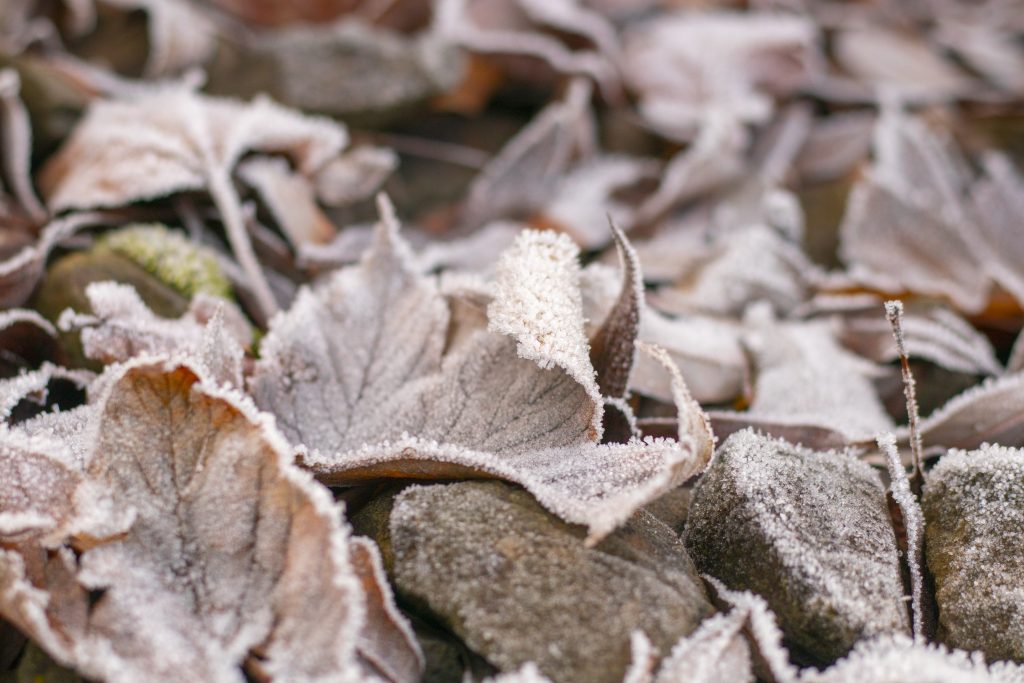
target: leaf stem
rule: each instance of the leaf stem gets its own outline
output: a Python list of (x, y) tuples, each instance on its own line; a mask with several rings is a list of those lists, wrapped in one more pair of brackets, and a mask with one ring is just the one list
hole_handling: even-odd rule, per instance
[(249, 278), (261, 315), (267, 320), (278, 311), (278, 306), (253, 249), (252, 244), (245, 226), (239, 199), (227, 172), (218, 168), (209, 173), (209, 192), (221, 216), (229, 242), (243, 270)]

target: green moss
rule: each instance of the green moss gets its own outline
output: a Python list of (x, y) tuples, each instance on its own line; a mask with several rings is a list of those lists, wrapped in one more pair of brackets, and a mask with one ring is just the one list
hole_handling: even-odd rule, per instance
[(221, 271), (213, 254), (207, 249), (191, 242), (178, 232), (170, 230), (159, 224), (129, 226), (107, 234), (99, 243), (99, 248), (106, 249), (131, 260), (165, 284), (187, 298), (191, 298), (200, 293), (228, 298), (232, 295), (230, 283)]

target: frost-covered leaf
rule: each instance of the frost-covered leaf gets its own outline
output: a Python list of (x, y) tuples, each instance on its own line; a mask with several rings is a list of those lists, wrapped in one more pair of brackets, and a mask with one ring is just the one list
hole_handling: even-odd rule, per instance
[(42, 171), (41, 180), (51, 211), (73, 208), (116, 207), (190, 190), (207, 190), (217, 206), (234, 251), (254, 289), (263, 315), (270, 315), (278, 306), (253, 251), (231, 176), (234, 166), (245, 153), (286, 154), (300, 174), (313, 176), (338, 155), (348, 140), (343, 126), (323, 118), (306, 117), (261, 97), (250, 103), (201, 96), (178, 86), (150, 90), (131, 100), (103, 100), (95, 102), (63, 146)]
[(5, 428), (0, 431), (0, 478), (5, 483), (0, 490), (0, 546), (25, 541), (35, 536), (56, 530), (70, 515), (72, 496), (80, 478), (71, 457), (62, 451), (61, 443), (53, 440), (35, 439)]
[(982, 309), (988, 300), (990, 285), (984, 262), (979, 258), (975, 227), (965, 209), (965, 180), (960, 162), (946, 143), (927, 129), (923, 122), (911, 118), (903, 112), (890, 108), (885, 110), (876, 127), (874, 146), (876, 161), (867, 177), (855, 186), (850, 196), (840, 230), (840, 255), (849, 266), (853, 277), (879, 290), (895, 293), (908, 290), (918, 293), (946, 297), (961, 310), (972, 312)]
[(617, 155), (599, 157), (581, 164), (569, 171), (559, 183), (554, 196), (542, 210), (543, 220), (568, 233), (583, 249), (595, 249), (608, 243), (608, 232), (605, 226), (609, 217), (626, 232), (632, 226), (636, 208), (614, 198), (614, 193), (644, 180), (657, 177), (658, 166), (653, 160)]
[(651, 306), (670, 314), (705, 313), (720, 315), (739, 315), (750, 303), (767, 300), (778, 313), (787, 314), (808, 296), (812, 266), (798, 247), (767, 226), (756, 225), (730, 233), (713, 243), (709, 257), (681, 275), (673, 286), (660, 288), (650, 295)]
[[(991, 378), (959, 394), (920, 422), (922, 439), (929, 447), (939, 447), (969, 449), (978, 447), (985, 443), (995, 443), (1011, 446), (1024, 445), (1024, 373), (1020, 372), (997, 378)], [(900, 432), (901, 437), (905, 437), (906, 433)]]
[(396, 168), (399, 162), (397, 155), (391, 149), (361, 145), (347, 151), (336, 159), (328, 163), (316, 174), (315, 185), (318, 198), (329, 206), (344, 206), (368, 197), (378, 190), (387, 178)]
[(920, 36), (885, 28), (876, 24), (862, 27), (853, 27), (836, 32), (834, 49), (837, 61), (847, 71), (870, 87), (872, 94), (881, 91), (913, 101), (939, 101), (952, 99), (976, 89), (971, 79), (938, 52), (940, 48)]
[(788, 663), (788, 654), (782, 646), (782, 635), (771, 612), (763, 599), (747, 591), (730, 591), (712, 576), (704, 577), (714, 588), (718, 599), (732, 607), (728, 613), (718, 614), (704, 621), (699, 629), (679, 642), (662, 664), (655, 683), (723, 683), (755, 680), (755, 662), (777, 683), (788, 683), (796, 680), (796, 670)]
[(643, 279), (637, 254), (615, 222), (611, 220), (610, 227), (616, 243), (622, 277), (622, 282), (619, 294), (600, 326), (590, 338), (590, 359), (597, 372), (597, 383), (603, 395), (611, 397), (625, 397), (631, 373), (636, 361), (635, 341), (642, 323), (642, 314), (644, 307)]
[[(999, 375), (1002, 371), (989, 340), (962, 318), (945, 306), (934, 304), (910, 302), (907, 306), (903, 321), (907, 352), (910, 357), (923, 359), (949, 370), (978, 375)], [(877, 362), (889, 362), (898, 358), (890, 327), (878, 313), (881, 302), (877, 297), (851, 298), (841, 297), (833, 300), (821, 299), (813, 305), (816, 313), (836, 312), (839, 317), (839, 329), (837, 335), (844, 345), (860, 355)]]
[[(349, 544), (350, 556), (354, 569), (362, 584), (366, 602), (367, 618), (359, 636), (359, 650), (361, 657), (387, 680), (397, 683), (412, 683), (419, 681), (425, 665), (424, 658), (412, 629), (394, 604), (394, 596), (383, 568), (379, 549), (373, 541), (360, 537), (354, 537)], [(297, 642), (297, 656), (302, 656), (303, 643)]]
[(242, 666), (278, 681), (361, 680), (360, 632), (374, 611), (369, 611), (341, 514), (329, 495), (291, 465), (290, 449), (272, 427), (241, 396), (208, 387), (187, 364), (142, 359), (117, 370), (97, 403), (91, 428), (92, 455), (75, 497), (75, 519), (69, 523), (79, 558), (68, 564), (66, 547), (50, 557), (52, 568), (36, 576), (29, 549), (0, 556), (0, 614), (30, 635), (56, 659), (88, 677), (114, 681), (175, 680), (243, 681)]
[(455, 310), (440, 293), (436, 280), (417, 273), (390, 210), (384, 207), (373, 245), (358, 266), (342, 269), (316, 290), (303, 290), (290, 311), (273, 321), (250, 385), (257, 403), (274, 414), (288, 438), (304, 448), (303, 463), (330, 483), (352, 483), (386, 477), (426, 478), (497, 477), (523, 484), (547, 507), (569, 521), (590, 526), (592, 540), (608, 533), (640, 504), (701, 469), (707, 460), (689, 445), (666, 440), (601, 446), (603, 404), (584, 331), (576, 247), (566, 235), (524, 231), (500, 260), (485, 318), (480, 311), (446, 350), (446, 342)]
[(935, 593), (939, 614), (938, 640), (952, 647), (982, 651), (988, 659), (1024, 661), (1024, 556), (1019, 541), (1019, 531), (1024, 521), (1024, 450), (985, 444), (978, 451), (949, 451), (930, 472), (922, 501), (926, 524), (926, 555), (929, 569), (935, 578)]
[(984, 266), (987, 273), (1016, 299), (1024, 307), (1024, 278), (1020, 265), (1024, 260), (1024, 231), (1021, 227), (1020, 217), (1024, 212), (1024, 180), (1008, 158), (997, 154), (991, 154), (983, 158), (985, 175), (971, 187), (971, 201), (980, 239), (980, 248), (984, 258)]
[(85, 291), (92, 313), (79, 313), (67, 309), (57, 322), (63, 331), (79, 331), (86, 357), (106, 363), (121, 362), (146, 354), (187, 354), (194, 358), (215, 381), (241, 387), (243, 349), (251, 343), (251, 330), (242, 313), (229, 301), (198, 293), (190, 303), (188, 311), (178, 319), (161, 318), (149, 309), (132, 286), (113, 282), (97, 282), (87, 286)]
[[(433, 32), (440, 39), (480, 54), (517, 55), (540, 59), (558, 72), (576, 76), (585, 76), (597, 82), (608, 94), (619, 94), (618, 85), (613, 66), (606, 57), (593, 50), (572, 50), (556, 39), (536, 29), (524, 14), (519, 14), (512, 3), (478, 3), (483, 9), (479, 11), (472, 0), (442, 0), (435, 5)], [(587, 11), (572, 0), (557, 0), (557, 4), (567, 7), (575, 6), (582, 11)], [(556, 3), (533, 3), (535, 9), (546, 8), (549, 12)]]
[(735, 609), (727, 614), (717, 614), (705, 620), (697, 630), (677, 643), (662, 664), (655, 683), (678, 683), (685, 681), (692, 683), (751, 683), (755, 680), (751, 665), (751, 656), (742, 632), (745, 625), (747, 614)]
[(19, 306), (27, 300), (38, 283), (50, 252), (64, 240), (85, 227), (105, 222), (108, 218), (101, 213), (85, 212), (70, 215), (53, 220), (43, 228), (35, 242), (24, 246), (8, 258), (0, 263), (0, 306), (5, 307)]
[(729, 118), (739, 123), (763, 123), (773, 111), (773, 96), (787, 94), (807, 83), (818, 67), (819, 56), (815, 44), (817, 30), (813, 23), (802, 17), (755, 13), (745, 14), (721, 12), (679, 12), (660, 16), (630, 28), (625, 38), (623, 67), (627, 82), (640, 96), (639, 112), (663, 134), (682, 139), (691, 139), (705, 118)]
[(575, 80), (570, 83), (564, 98), (549, 105), (505, 145), (502, 149), (481, 171), (468, 190), (461, 221), (466, 228), (475, 228), (496, 219), (522, 217), (539, 209), (555, 196), (559, 180), (565, 173), (575, 152), (580, 147), (581, 137), (589, 134), (591, 89), (585, 81)]
[(337, 229), (317, 204), (313, 186), (308, 178), (292, 171), (285, 160), (277, 158), (262, 158), (258, 157), (242, 162), (238, 168), (238, 176), (255, 190), (294, 249), (300, 253), (306, 244), (326, 244), (336, 237)]
[(876, 434), (894, 429), (894, 424), (882, 406), (871, 380), (878, 370), (871, 364), (840, 346), (828, 322), (818, 321), (803, 323), (785, 323), (769, 322), (749, 330), (745, 338), (747, 348), (752, 357), (754, 378), (753, 397), (747, 412), (714, 411), (710, 413), (716, 434), (722, 437), (746, 426), (753, 426), (768, 433), (817, 448), (831, 448), (872, 440)]
[[(747, 355), (741, 343), (742, 325), (738, 322), (713, 316), (693, 315), (672, 318), (648, 306), (641, 297), (641, 310), (638, 340), (664, 349), (685, 379), (690, 393), (701, 403), (720, 403), (734, 399), (742, 393), (749, 372)], [(602, 263), (592, 263), (583, 270), (581, 280), (585, 314), (588, 321), (588, 331), (592, 339), (597, 333), (597, 326), (606, 319), (621, 294), (619, 273)], [(666, 373), (664, 365), (648, 354), (640, 354), (635, 358), (628, 389), (670, 404), (673, 400), (671, 373)]]

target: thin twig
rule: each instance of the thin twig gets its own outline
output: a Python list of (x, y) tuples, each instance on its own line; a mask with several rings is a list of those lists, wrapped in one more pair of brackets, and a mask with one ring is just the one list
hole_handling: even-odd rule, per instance
[(891, 326), (901, 365), (902, 376), (910, 434), (910, 441), (913, 463), (913, 470), (911, 478), (911, 484), (918, 496), (924, 480), (923, 457), (922, 443), (918, 425), (919, 417), (919, 410), (916, 398), (916, 384), (909, 363), (902, 325), (902, 319), (904, 311), (902, 301), (892, 300), (884, 303), (886, 316)]

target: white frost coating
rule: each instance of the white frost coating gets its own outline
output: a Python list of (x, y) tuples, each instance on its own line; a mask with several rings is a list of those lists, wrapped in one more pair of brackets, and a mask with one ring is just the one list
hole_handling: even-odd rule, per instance
[(778, 314), (786, 314), (806, 299), (810, 290), (810, 276), (815, 270), (798, 246), (782, 237), (777, 231), (764, 225), (741, 226), (716, 239), (707, 258), (696, 261), (677, 278), (676, 284), (656, 290), (650, 297), (651, 305), (666, 313), (679, 315), (697, 313), (739, 317), (751, 302), (766, 300)]
[(626, 33), (623, 68), (627, 82), (640, 96), (639, 109), (644, 118), (663, 134), (677, 139), (690, 140), (703, 120), (715, 117), (735, 121), (737, 125), (765, 122), (771, 115), (774, 105), (771, 93), (785, 94), (808, 82), (821, 66), (815, 45), (818, 30), (808, 18), (765, 13), (689, 12), (681, 10), (634, 26)]
[(632, 657), (630, 665), (625, 673), (622, 683), (651, 683), (654, 667), (657, 657), (657, 652), (642, 630), (632, 632), (630, 640)]
[(6, 428), (0, 428), (0, 493), (0, 540), (9, 543), (33, 539), (43, 533), (51, 531), (64, 521), (70, 512), (71, 496), (79, 480), (79, 475), (71, 457), (62, 443), (50, 438), (34, 437)]
[[(986, 442), (1015, 444), (1024, 443), (1024, 372), (989, 379), (959, 394), (920, 422), (921, 438), (931, 446), (941, 446), (966, 449), (975, 448)], [(897, 432), (901, 440), (908, 437), (907, 431), (903, 429)]]
[(47, 386), (53, 379), (62, 379), (70, 381), (82, 388), (88, 387), (95, 377), (92, 372), (85, 370), (71, 370), (45, 362), (38, 370), (26, 371), (10, 379), (0, 380), (0, 420), (7, 420), (16, 406), (23, 400), (32, 400), (41, 404), (45, 402), (47, 395)]
[(532, 662), (528, 662), (519, 669), (513, 672), (503, 673), (493, 677), (485, 679), (483, 683), (552, 683), (549, 679), (541, 674), (536, 665)]
[(638, 507), (698, 473), (703, 465), (686, 446), (667, 439), (634, 440), (624, 444), (580, 444), (497, 456), (493, 453), (407, 436), (394, 441), (366, 446), (359, 450), (328, 458), (312, 453), (304, 457), (304, 464), (327, 483), (372, 481), (399, 472), (418, 479), (499, 478), (519, 484), (532, 494), (541, 505), (565, 520), (588, 527), (587, 545), (594, 545), (632, 515)]
[(697, 402), (691, 395), (678, 369), (666, 351), (660, 347), (643, 342), (637, 342), (638, 350), (652, 358), (661, 365), (670, 378), (672, 398), (677, 410), (677, 431), (680, 442), (688, 445), (696, 454), (697, 459), (701, 464), (701, 468), (709, 462), (713, 455), (716, 440), (708, 417)]
[(1020, 667), (1007, 663), (999, 663), (988, 667), (980, 654), (948, 649), (941, 645), (924, 643), (902, 635), (888, 635), (858, 642), (848, 656), (822, 672), (809, 668), (801, 672), (799, 683), (933, 683), (1020, 683), (1022, 674)]
[(0, 329), (5, 329), (21, 323), (25, 323), (34, 325), (53, 337), (57, 337), (57, 331), (53, 324), (44, 318), (36, 311), (27, 309), (10, 309), (0, 312)]
[(656, 683), (750, 683), (755, 680), (752, 668), (750, 651), (742, 634), (748, 615), (744, 610), (734, 609), (727, 614), (717, 614), (703, 621), (698, 629), (678, 642), (663, 662), (656, 678)]
[(878, 446), (885, 455), (891, 482), (890, 491), (902, 512), (908, 546), (906, 562), (909, 568), (912, 592), (911, 596), (912, 630), (915, 637), (923, 638), (923, 607), (922, 602), (923, 580), (923, 568), (924, 516), (918, 501), (911, 491), (909, 481), (896, 445), (896, 437), (891, 433), (885, 433), (877, 438)]
[[(512, 247), (503, 254), (496, 268), (495, 276), (494, 299), (488, 307), (488, 329), (516, 339), (518, 356), (534, 361), (542, 368), (561, 367), (582, 386), (597, 404), (603, 403), (589, 358), (590, 347), (585, 334), (577, 247), (566, 234), (528, 230), (519, 234)], [(595, 432), (599, 441), (601, 416), (599, 410), (594, 417)]]
[(734, 609), (745, 612), (753, 645), (767, 666), (776, 683), (787, 683), (796, 679), (797, 671), (789, 662), (788, 654), (782, 643), (783, 635), (773, 614), (764, 599), (757, 595), (748, 591), (731, 591), (713, 577), (703, 577), (713, 585), (718, 596), (730, 604)]

